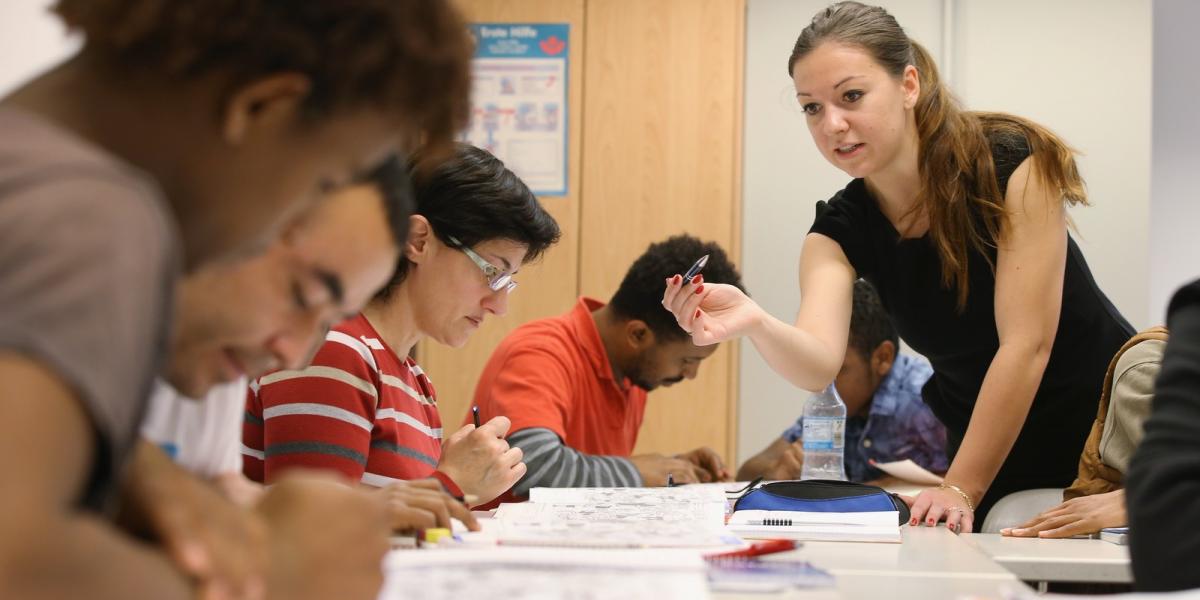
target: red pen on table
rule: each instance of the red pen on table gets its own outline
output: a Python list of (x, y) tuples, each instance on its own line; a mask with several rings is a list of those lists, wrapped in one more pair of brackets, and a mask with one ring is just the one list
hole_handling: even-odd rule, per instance
[(799, 545), (795, 540), (781, 539), (771, 539), (752, 543), (748, 548), (733, 551), (706, 555), (705, 560), (739, 558), (751, 558), (771, 554), (788, 551), (796, 549)]

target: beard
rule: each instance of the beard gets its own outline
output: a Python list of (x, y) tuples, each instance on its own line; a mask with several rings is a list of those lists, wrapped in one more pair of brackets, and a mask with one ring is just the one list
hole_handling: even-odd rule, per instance
[(681, 381), (685, 378), (679, 376), (654, 382), (647, 380), (640, 372), (630, 375), (629, 378), (633, 384), (647, 391), (651, 391), (661, 386), (668, 385), (672, 385)]
[(631, 369), (627, 371), (626, 376), (632, 384), (646, 391), (650, 391), (656, 388), (657, 384), (648, 380), (645, 375), (643, 365), (640, 359), (637, 364)]

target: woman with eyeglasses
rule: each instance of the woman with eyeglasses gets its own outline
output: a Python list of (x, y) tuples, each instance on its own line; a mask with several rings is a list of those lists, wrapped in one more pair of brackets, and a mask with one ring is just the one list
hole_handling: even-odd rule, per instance
[(489, 152), (461, 143), (451, 159), (422, 175), (420, 157), (413, 161), (415, 205), (406, 246), (392, 279), (363, 311), (330, 330), (308, 369), (271, 373), (251, 385), (244, 428), (244, 468), (249, 478), (269, 484), (290, 467), (332, 470), (368, 485), (382, 487), (400, 480), (435, 478), (452, 495), (479, 503), (489, 501), (511, 487), (525, 472), (521, 451), (506, 444), (509, 419), (500, 416), (480, 426), (466, 425), (445, 440), (433, 386), (409, 353), (418, 341), (428, 338), (452, 347), (461, 347), (489, 314), (503, 315), (516, 284), (513, 278), (520, 266), (535, 259), (559, 239), (559, 227), (522, 181)]

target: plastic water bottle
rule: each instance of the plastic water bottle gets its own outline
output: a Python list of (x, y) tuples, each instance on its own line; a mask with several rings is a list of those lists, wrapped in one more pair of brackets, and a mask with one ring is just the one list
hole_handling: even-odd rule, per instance
[(832, 382), (824, 391), (810, 396), (804, 406), (802, 440), (804, 454), (801, 479), (845, 480), (844, 459), (846, 408)]

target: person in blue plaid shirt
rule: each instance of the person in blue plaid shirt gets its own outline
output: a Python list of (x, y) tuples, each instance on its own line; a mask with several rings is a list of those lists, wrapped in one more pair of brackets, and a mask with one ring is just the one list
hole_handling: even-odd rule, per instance
[[(949, 465), (946, 450), (946, 429), (922, 400), (921, 389), (932, 375), (932, 368), (923, 358), (898, 354), (899, 338), (874, 289), (863, 279), (855, 283), (849, 342), (844, 362), (835, 380), (835, 386), (847, 407), (845, 468), (848, 480), (858, 482), (872, 481), (885, 475), (870, 464), (909, 459), (935, 473), (945, 473)], [(762, 477), (775, 480), (799, 479), (804, 458), (801, 440), (803, 416), (769, 446), (742, 465), (737, 474), (738, 479), (744, 481)]]

